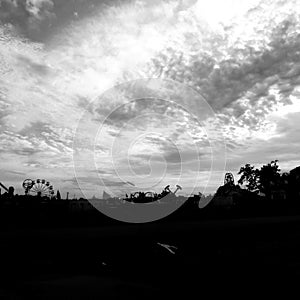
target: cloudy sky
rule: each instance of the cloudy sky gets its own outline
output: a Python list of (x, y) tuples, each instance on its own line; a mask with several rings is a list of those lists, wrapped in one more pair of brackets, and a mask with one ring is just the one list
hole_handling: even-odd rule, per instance
[(258, 166), (278, 158), (282, 171), (288, 170), (300, 164), (299, 154), (300, 102), (300, 2), (296, 0), (187, 0), (137, 1), (91, 0), (0, 0), (0, 148), (1, 168), (0, 181), (8, 186), (12, 185), (21, 193), (21, 183), (26, 178), (46, 178), (65, 195), (66, 191), (76, 195), (101, 196), (103, 190), (118, 195), (140, 189), (160, 191), (165, 185), (181, 185), (183, 195), (193, 191), (212, 192), (220, 185), (226, 171), (237, 172), (242, 164), (250, 163)]

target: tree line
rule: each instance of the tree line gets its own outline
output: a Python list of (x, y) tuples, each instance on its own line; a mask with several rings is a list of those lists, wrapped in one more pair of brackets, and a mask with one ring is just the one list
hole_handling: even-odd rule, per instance
[(256, 168), (250, 164), (246, 164), (240, 168), (238, 174), (241, 175), (238, 181), (238, 184), (243, 186), (249, 191), (258, 194), (263, 194), (269, 199), (273, 190), (281, 190), (289, 192), (291, 195), (295, 193), (297, 197), (299, 193), (300, 175), (300, 167), (296, 168), (290, 172), (281, 173), (281, 171), (278, 164), (278, 160), (274, 160), (260, 168)]

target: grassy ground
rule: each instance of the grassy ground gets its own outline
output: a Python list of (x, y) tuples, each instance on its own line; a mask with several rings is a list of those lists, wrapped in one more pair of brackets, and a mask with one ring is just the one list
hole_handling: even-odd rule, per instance
[[(0, 298), (22, 299), (27, 298), (50, 299), (54, 298), (77, 299), (152, 299), (160, 296), (171, 297), (180, 296), (189, 299), (199, 299), (205, 294), (224, 296), (237, 296), (242, 299), (245, 295), (259, 296), (262, 292), (276, 294), (283, 292), (286, 298), (288, 292), (297, 287), (300, 277), (300, 216), (284, 217), (254, 218), (245, 219), (193, 222), (180, 222), (137, 224), (128, 224), (90, 228), (22, 229), (7, 230), (0, 232), (1, 258), (0, 272), (1, 276), (0, 287)], [(176, 246), (177, 250), (173, 254), (158, 243)]]

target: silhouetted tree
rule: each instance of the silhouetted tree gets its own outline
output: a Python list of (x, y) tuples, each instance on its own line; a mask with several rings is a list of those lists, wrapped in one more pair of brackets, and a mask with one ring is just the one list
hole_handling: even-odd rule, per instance
[(289, 176), (289, 180), (288, 184), (289, 194), (292, 200), (293, 199), (295, 201), (300, 200), (300, 166), (297, 167), (290, 171)]
[(282, 185), (282, 181), (286, 176), (281, 177), (280, 170), (278, 164), (278, 159), (267, 164), (262, 166), (260, 170), (255, 168), (249, 164), (247, 164), (241, 168), (238, 174), (242, 174), (238, 182), (240, 185), (245, 184), (248, 190), (252, 192), (256, 192), (260, 191), (266, 195), (269, 199), (271, 195), (271, 191), (278, 188)]
[(262, 166), (259, 172), (259, 187), (260, 191), (264, 193), (267, 197), (270, 197), (272, 189), (275, 189), (280, 186), (281, 177), (280, 172), (279, 166), (277, 164), (278, 160), (274, 160), (276, 161), (271, 161), (271, 163)]
[(288, 190), (289, 179), (290, 181), (290, 176), (289, 172), (284, 172), (281, 176), (281, 180), (280, 178), (281, 183), (281, 187), (286, 190), (287, 188)]
[(61, 195), (58, 189), (57, 191), (57, 195), (56, 196), (57, 200), (61, 200)]
[(248, 191), (254, 192), (258, 192), (259, 191), (259, 187), (260, 171), (249, 164), (244, 165), (246, 166), (241, 167), (239, 172), (237, 173), (242, 176), (240, 178), (238, 181), (238, 184), (243, 185), (245, 185)]

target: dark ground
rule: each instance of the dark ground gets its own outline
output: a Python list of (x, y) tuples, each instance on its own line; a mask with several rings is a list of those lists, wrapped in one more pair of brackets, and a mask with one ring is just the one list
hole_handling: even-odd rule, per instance
[[(172, 298), (201, 299), (206, 295), (226, 297), (237, 297), (242, 300), (246, 296), (259, 297), (265, 295), (269, 297), (276, 295), (287, 297), (291, 292), (300, 290), (300, 215), (287, 217), (275, 217), (189, 222), (181, 222), (109, 225), (95, 228), (27, 229), (1, 230), (0, 235), (1, 273), (0, 292), (0, 299), (62, 299), (149, 299), (165, 297)], [(179, 247), (175, 255), (156, 243), (170, 244)]]

